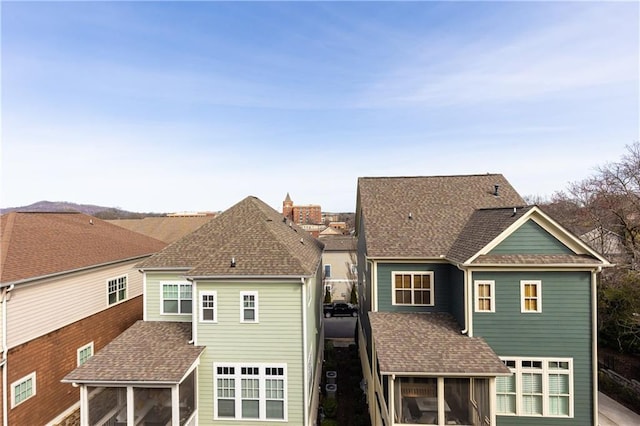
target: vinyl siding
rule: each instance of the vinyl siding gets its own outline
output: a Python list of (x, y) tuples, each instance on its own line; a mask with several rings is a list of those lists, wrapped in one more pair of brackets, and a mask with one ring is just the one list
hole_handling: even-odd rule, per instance
[(184, 272), (165, 272), (161, 273), (151, 272), (146, 272), (145, 302), (146, 304), (146, 321), (169, 321), (186, 322), (191, 321), (191, 314), (161, 314), (161, 282), (170, 281), (186, 281), (184, 277)]
[[(239, 283), (221, 282), (217, 283), (197, 282), (197, 291), (216, 291), (218, 308), (217, 323), (197, 323), (197, 344), (207, 348), (201, 358), (199, 370), (199, 394), (200, 398), (199, 415), (199, 424), (211, 424), (213, 420), (214, 391), (213, 384), (213, 362), (238, 363), (242, 362), (287, 363), (288, 422), (283, 424), (302, 425), (304, 412), (303, 405), (303, 376), (305, 365), (302, 340), (302, 287), (300, 281), (285, 283)], [(259, 324), (240, 323), (240, 291), (258, 291)], [(215, 425), (239, 425), (237, 420), (227, 421), (217, 420)], [(282, 422), (269, 421), (269, 425), (278, 425)]]
[(564, 245), (548, 232), (539, 225), (530, 219), (517, 229), (488, 254), (573, 254), (573, 251)]
[[(386, 263), (378, 265), (377, 287), (378, 305), (378, 311), (385, 312), (451, 312), (452, 300), (452, 293), (450, 285), (452, 266), (447, 264), (423, 263)], [(405, 306), (393, 305), (392, 291), (393, 293), (392, 272), (398, 272), (401, 271), (434, 271), (433, 279), (435, 288), (434, 302), (434, 306)]]
[[(573, 358), (574, 379), (574, 418), (554, 418), (499, 416), (497, 425), (587, 425), (592, 423), (592, 385), (591, 328), (592, 324), (591, 311), (591, 277), (589, 272), (475, 272), (472, 279), (495, 280), (496, 313), (473, 313), (473, 324), (474, 336), (484, 338), (499, 356), (564, 357)], [(542, 280), (542, 313), (521, 313), (520, 292), (520, 280)]]
[[(88, 270), (37, 281), (26, 284), (16, 285), (6, 306), (7, 312), (7, 346), (11, 348), (58, 329), (109, 308), (107, 292), (107, 280), (127, 275), (127, 301), (142, 294), (142, 275), (134, 267), (138, 260)], [(64, 309), (72, 302), (74, 309)]]

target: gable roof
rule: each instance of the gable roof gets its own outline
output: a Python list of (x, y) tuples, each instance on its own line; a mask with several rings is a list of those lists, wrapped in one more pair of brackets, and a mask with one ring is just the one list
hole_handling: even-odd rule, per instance
[(503, 375), (511, 373), (491, 348), (482, 338), (466, 336), (460, 333), (460, 329), (453, 316), (445, 313), (410, 313), (388, 312), (369, 312), (369, 316), (380, 370), (382, 374), (399, 373), (460, 374), (471, 375)]
[[(309, 234), (292, 223), (275, 210), (257, 198), (249, 196), (202, 226), (138, 265), (141, 269), (187, 269), (186, 275), (192, 277), (274, 276), (309, 276), (315, 274), (321, 259), (323, 245)], [(234, 258), (236, 266), (231, 266)]]
[(68, 212), (63, 213), (21, 212), (11, 212), (0, 217), (0, 236), (1, 240), (0, 255), (0, 282), (5, 284), (112, 263), (150, 255), (164, 248), (166, 244), (158, 240), (136, 233), (82, 213)]
[(342, 235), (338, 236), (328, 236), (320, 237), (320, 241), (324, 242), (324, 252), (345, 251), (351, 251), (355, 252), (357, 247), (355, 237), (351, 236), (345, 236)]
[(96, 382), (123, 383), (138, 382), (161, 383), (179, 383), (188, 371), (198, 359), (205, 348), (201, 346), (195, 346), (188, 343), (191, 339), (191, 323), (179, 322), (164, 322), (138, 321), (100, 350), (85, 363), (66, 375), (61, 381), (66, 382), (87, 383)]
[(358, 191), (357, 222), (365, 224), (364, 230), (367, 247), (368, 257), (405, 258), (438, 258), (446, 256), (471, 216), (476, 209), (521, 206), (526, 203), (501, 174), (486, 174), (484, 175), (465, 175), (418, 177), (362, 177), (358, 179)]
[(171, 243), (194, 231), (204, 224), (213, 219), (213, 215), (209, 216), (175, 216), (153, 217), (147, 217), (140, 219), (127, 219), (109, 220), (109, 222), (122, 227), (151, 237), (167, 243)]

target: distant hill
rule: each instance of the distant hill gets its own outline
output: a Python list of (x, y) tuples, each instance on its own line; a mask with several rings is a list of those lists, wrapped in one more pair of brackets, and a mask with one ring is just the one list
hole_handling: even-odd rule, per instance
[(5, 214), (13, 211), (26, 212), (71, 212), (69, 211), (79, 212), (103, 219), (107, 220), (114, 219), (131, 219), (155, 216), (165, 216), (165, 213), (142, 213), (132, 212), (116, 208), (85, 204), (81, 204), (66, 202), (41, 201), (25, 206), (4, 208), (0, 209), (0, 213)]

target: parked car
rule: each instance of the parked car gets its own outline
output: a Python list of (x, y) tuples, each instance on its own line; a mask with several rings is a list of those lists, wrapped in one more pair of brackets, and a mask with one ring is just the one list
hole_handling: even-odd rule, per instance
[(332, 303), (325, 303), (323, 311), (326, 318), (329, 318), (333, 316), (351, 316), (356, 317), (358, 314), (358, 309), (356, 305), (347, 302), (341, 301), (337, 301)]

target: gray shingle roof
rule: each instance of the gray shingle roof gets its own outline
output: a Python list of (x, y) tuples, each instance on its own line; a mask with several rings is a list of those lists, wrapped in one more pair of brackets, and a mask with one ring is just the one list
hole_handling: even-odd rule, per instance
[(177, 322), (152, 322), (138, 321), (92, 357), (87, 362), (64, 377), (63, 381), (80, 383), (99, 382), (121, 383), (136, 382), (163, 383), (179, 383), (189, 369), (199, 357), (205, 348), (187, 343), (191, 338), (191, 323)]
[(461, 334), (458, 324), (451, 315), (443, 313), (408, 313), (386, 312), (370, 312), (369, 314), (380, 370), (384, 373), (424, 373), (447, 374), (490, 375), (510, 374), (509, 370), (490, 347), (483, 339), (470, 337)]
[(107, 220), (112, 224), (143, 234), (167, 243), (168, 244), (173, 242), (192, 232), (215, 217), (212, 215), (206, 216), (176, 216), (154, 217), (147, 217), (140, 219), (129, 219)]
[[(250, 196), (241, 201), (188, 235), (173, 243), (158, 253), (138, 265), (142, 269), (173, 268), (183, 268), (188, 269), (187, 275), (196, 277), (211, 276), (309, 276), (315, 273), (320, 262), (323, 245), (304, 230), (284, 219), (281, 214), (257, 198)], [(235, 259), (235, 267), (231, 266), (231, 258)]]
[[(524, 201), (501, 174), (415, 177), (367, 177), (359, 178), (358, 183), (359, 220), (364, 221), (368, 257), (436, 258), (446, 256), (474, 211), (481, 208), (490, 208), (520, 206), (525, 205)], [(494, 195), (495, 185), (499, 185), (498, 196)]]
[(487, 209), (482, 209), (474, 211), (469, 220), (462, 230), (459, 236), (453, 244), (446, 257), (450, 260), (458, 262), (464, 262), (474, 255), (489, 243), (532, 208), (531, 206), (517, 208), (511, 207), (507, 208)]
[(320, 239), (324, 244), (324, 251), (355, 251), (357, 247), (356, 246), (356, 241), (355, 237), (351, 236), (331, 236), (321, 237)]

